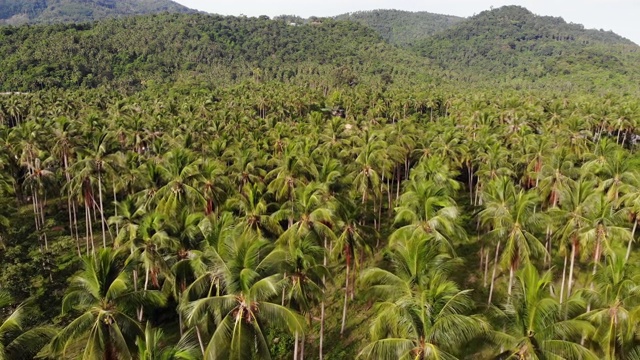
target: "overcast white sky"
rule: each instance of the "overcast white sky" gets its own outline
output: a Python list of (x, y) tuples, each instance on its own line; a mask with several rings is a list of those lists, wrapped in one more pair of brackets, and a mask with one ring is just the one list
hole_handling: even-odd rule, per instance
[(640, 0), (513, 0), (509, 1), (497, 0), (339, 0), (323, 0), (319, 1), (297, 0), (176, 0), (180, 3), (188, 7), (212, 13), (227, 15), (243, 15), (252, 16), (267, 15), (272, 17), (277, 15), (288, 14), (303, 16), (328, 16), (361, 10), (386, 9), (396, 9), (414, 11), (423, 11), (467, 17), (488, 9), (492, 6), (497, 7), (505, 5), (522, 5), (537, 14), (563, 17), (568, 22), (584, 24), (588, 28), (611, 30), (635, 42), (640, 45)]

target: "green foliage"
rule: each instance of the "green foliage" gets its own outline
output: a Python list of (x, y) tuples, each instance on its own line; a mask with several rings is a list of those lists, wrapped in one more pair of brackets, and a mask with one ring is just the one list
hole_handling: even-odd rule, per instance
[(291, 26), (285, 22), (259, 18), (225, 17), (214, 15), (190, 15), (166, 14), (105, 21), (100, 23), (9, 28), (0, 29), (4, 56), (1, 62), (0, 88), (8, 91), (27, 90), (56, 87), (70, 88), (112, 85), (136, 89), (155, 83), (182, 81), (200, 81), (215, 84), (230, 83), (250, 77), (260, 81), (276, 80), (289, 81), (297, 78), (299, 82), (310, 81), (320, 74), (326, 75), (338, 68), (354, 74), (337, 76), (337, 83), (347, 83), (355, 79), (376, 76), (384, 72), (390, 76), (409, 73), (413, 67), (420, 68), (424, 62), (415, 56), (387, 45), (372, 31), (355, 23), (326, 20), (317, 25)]
[(629, 77), (637, 79), (640, 74), (637, 66), (639, 53), (637, 45), (611, 32), (584, 29), (582, 25), (568, 24), (560, 18), (537, 16), (522, 7), (514, 6), (507, 6), (497, 9), (483, 12), (471, 18), (416, 44), (414, 49), (444, 68), (456, 73), (456, 78), (465, 80), (487, 81), (490, 77), (502, 83), (524, 78), (527, 82), (558, 82), (565, 81), (592, 87), (620, 82), (625, 83), (624, 78)]
[(0, 24), (4, 23), (14, 25), (28, 23), (87, 22), (106, 18), (167, 12), (178, 13), (193, 12), (193, 11), (173, 1), (167, 0), (99, 0), (84, 1), (74, 0), (1, 0), (0, 5)]
[(434, 34), (445, 30), (464, 20), (465, 19), (459, 17), (446, 15), (434, 14), (426, 12), (412, 12), (396, 10), (374, 10), (372, 11), (361, 11), (339, 15), (335, 17), (338, 20), (345, 20), (357, 22), (367, 26), (373, 29), (378, 33), (387, 41), (393, 44), (402, 45), (410, 45), (428, 37)]
[[(373, 30), (353, 22), (322, 19), (302, 20), (163, 14), (84, 24), (2, 28), (1, 76), (5, 89), (29, 89), (30, 93), (3, 93), (0, 103), (0, 300), (15, 299), (0, 304), (0, 350), (54, 359), (289, 359), (324, 358), (421, 359), (592, 359), (635, 359), (640, 352), (637, 231), (640, 209), (639, 134), (640, 105), (636, 90), (626, 93), (635, 76), (633, 68), (591, 93), (578, 61), (570, 65), (571, 72), (538, 87), (532, 78), (516, 76), (513, 82), (467, 82), (493, 74), (488, 69), (461, 81), (449, 70), (463, 67), (454, 51), (443, 74), (424, 58), (384, 42)], [(492, 49), (468, 61), (465, 71), (506, 59), (491, 45), (528, 31), (552, 36), (519, 40), (533, 46), (522, 55), (534, 63), (545, 58), (536, 48), (553, 40), (567, 57), (594, 46), (604, 54), (636, 47), (609, 34), (584, 31), (558, 19), (538, 18), (520, 8), (507, 7), (480, 15), (430, 37), (431, 41), (456, 41), (469, 31), (470, 50), (484, 43)], [(607, 78), (618, 65), (595, 63), (591, 80)], [(565, 80), (581, 84), (566, 92)], [(474, 33), (473, 22), (491, 34)]]

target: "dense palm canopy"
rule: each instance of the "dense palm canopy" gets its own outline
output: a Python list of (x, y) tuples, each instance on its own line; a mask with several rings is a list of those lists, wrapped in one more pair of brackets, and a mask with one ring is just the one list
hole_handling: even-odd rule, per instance
[[(359, 44), (355, 52), (386, 57), (379, 62), (359, 61), (348, 48), (331, 49), (331, 59), (306, 36), (318, 32), (338, 41), (341, 29), (362, 30), (359, 38), (378, 38), (368, 31), (335, 22), (296, 27), (266, 19), (231, 19), (211, 24), (212, 32), (173, 34), (176, 38), (209, 40), (217, 33), (224, 48), (238, 47), (237, 54), (272, 59), (274, 66), (219, 57), (205, 68), (199, 65), (218, 50), (187, 41), (169, 52), (186, 48), (203, 50), (183, 65), (177, 56), (158, 65), (184, 75), (176, 84), (159, 85), (138, 68), (148, 54), (140, 49), (110, 74), (128, 85), (77, 90), (41, 90), (30, 93), (0, 95), (0, 285), (16, 302), (0, 302), (0, 358), (17, 359), (16, 352), (54, 359), (353, 359), (635, 359), (640, 352), (638, 289), (640, 285), (636, 236), (640, 210), (637, 97), (627, 94), (592, 95), (567, 92), (568, 85), (547, 88), (543, 94), (519, 83), (517, 89), (449, 87), (446, 83), (417, 81), (413, 62), (389, 58), (388, 47)], [(296, 45), (257, 41), (260, 31), (307, 32)], [(326, 63), (301, 62), (292, 67), (279, 67), (273, 53), (297, 59), (299, 45)], [(248, 31), (240, 38), (222, 24), (239, 24)], [(122, 38), (116, 41), (127, 49), (139, 40)], [(145, 19), (121, 21), (138, 29)], [(228, 84), (207, 80), (234, 77)], [(112, 56), (123, 56), (115, 44)]]

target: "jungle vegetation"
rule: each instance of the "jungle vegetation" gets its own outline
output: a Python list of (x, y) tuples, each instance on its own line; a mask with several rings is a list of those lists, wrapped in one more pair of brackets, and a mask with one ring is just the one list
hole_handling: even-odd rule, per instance
[[(554, 43), (567, 55), (596, 47), (619, 60), (615, 66), (576, 60), (568, 73), (541, 72), (538, 78), (515, 74), (512, 80), (490, 79), (491, 71), (465, 77), (477, 64), (450, 70), (459, 59), (455, 50), (441, 67), (435, 55), (387, 43), (377, 32), (358, 23), (321, 18), (295, 25), (282, 19), (167, 14), (107, 20), (95, 23), (0, 28), (0, 45), (8, 55), (0, 60), (2, 87), (0, 106), (0, 359), (575, 359), (640, 359), (640, 257), (637, 244), (640, 207), (640, 158), (637, 153), (640, 104), (632, 59), (638, 47), (614, 35), (585, 31), (582, 37), (558, 40), (543, 34), (582, 31), (557, 19), (539, 18), (519, 8), (507, 7), (478, 15), (470, 21), (503, 21), (503, 16), (524, 16), (522, 29), (547, 27), (519, 54), (535, 61), (546, 59), (535, 48)], [(468, 49), (493, 43), (461, 21), (441, 44), (469, 35)], [(473, 60), (494, 64), (505, 58), (478, 52)], [(498, 23), (507, 38), (518, 35)]]

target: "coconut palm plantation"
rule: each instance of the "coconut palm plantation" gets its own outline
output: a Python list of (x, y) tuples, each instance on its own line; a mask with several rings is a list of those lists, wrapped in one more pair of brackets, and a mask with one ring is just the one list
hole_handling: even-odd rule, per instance
[[(574, 63), (571, 72), (532, 80), (531, 74), (506, 81), (492, 79), (495, 70), (468, 75), (495, 59), (487, 57), (465, 68), (452, 50), (443, 68), (421, 53), (427, 41), (446, 49), (449, 39), (472, 25), (458, 18), (451, 32), (420, 40), (416, 51), (387, 44), (373, 29), (340, 18), (293, 26), (283, 20), (164, 14), (84, 24), (0, 28), (4, 45), (31, 38), (1, 61), (3, 87), (15, 87), (0, 97), (0, 359), (198, 360), (203, 359), (505, 359), (640, 359), (640, 245), (637, 241), (640, 214), (639, 91), (633, 82), (640, 69), (631, 67), (623, 75), (615, 69), (636, 56), (633, 45), (597, 37), (595, 48), (619, 59), (617, 65)], [(130, 68), (113, 68), (112, 53), (96, 50), (114, 39), (100, 38), (103, 28), (190, 25), (196, 30), (209, 18), (227, 38), (215, 51), (234, 53), (233, 60), (210, 62), (200, 47), (176, 43), (174, 48), (156, 49), (153, 40), (140, 45), (137, 59), (117, 55), (117, 64), (131, 63)], [(263, 39), (324, 41), (316, 34), (346, 34), (339, 46), (359, 43), (359, 48), (337, 49), (331, 61), (323, 53), (281, 52), (281, 43), (272, 43), (276, 56), (247, 52), (259, 31)], [(65, 37), (75, 28), (75, 45), (97, 56), (91, 72), (84, 67), (92, 57), (66, 58), (74, 47), (63, 49), (48, 68), (24, 61), (29, 46), (43, 46), (38, 36)], [(497, 13), (524, 16), (521, 10), (507, 7), (470, 19), (485, 26)], [(168, 64), (175, 51), (199, 64), (194, 67)], [(586, 32), (581, 43), (555, 43), (582, 55)], [(534, 63), (551, 60), (537, 56), (534, 51), (519, 54)], [(282, 46), (290, 50), (303, 45), (296, 42)], [(520, 64), (509, 69), (513, 75), (523, 70)], [(401, 13), (389, 12), (395, 25)], [(125, 28), (113, 36), (128, 36)], [(80, 76), (71, 82), (68, 71)]]

